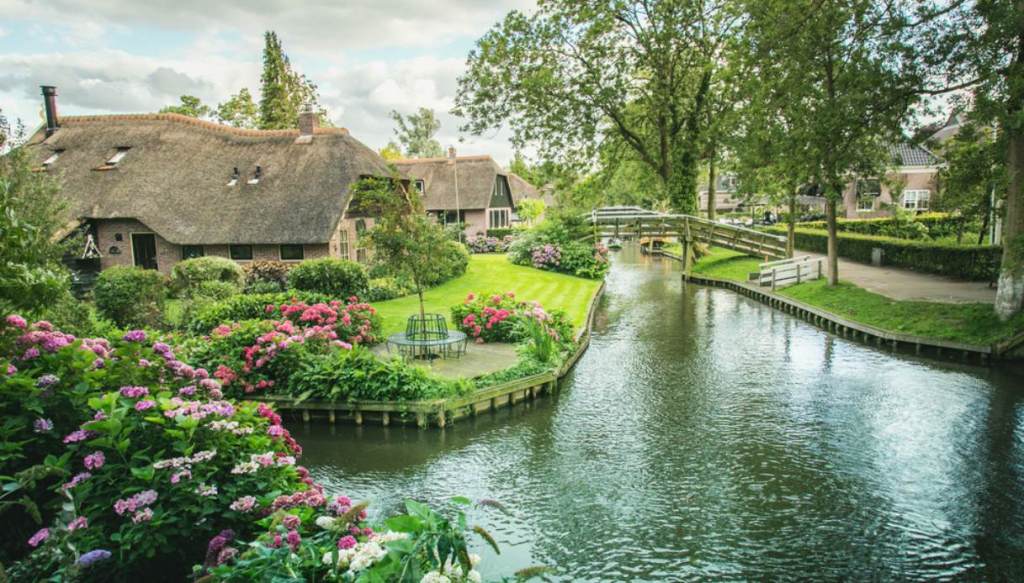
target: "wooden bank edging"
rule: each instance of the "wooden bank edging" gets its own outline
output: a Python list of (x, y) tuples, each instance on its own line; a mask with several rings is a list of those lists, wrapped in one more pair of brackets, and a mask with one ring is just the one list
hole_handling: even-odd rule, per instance
[(572, 369), (589, 346), (597, 302), (604, 293), (605, 285), (604, 281), (591, 299), (584, 327), (576, 336), (576, 349), (559, 368), (485, 388), (471, 394), (443, 399), (398, 402), (361, 400), (332, 402), (309, 400), (296, 404), (290, 396), (266, 395), (249, 399), (271, 403), (278, 412), (300, 415), (305, 423), (315, 418), (324, 418), (331, 424), (339, 422), (350, 422), (360, 425), (369, 422), (379, 423), (383, 426), (414, 423), (421, 428), (432, 426), (443, 428), (450, 423), (471, 416), (534, 399), (545, 393), (552, 394), (557, 391), (560, 380)]
[(683, 273), (683, 281), (728, 289), (800, 318), (838, 336), (858, 340), (881, 347), (887, 346), (896, 351), (901, 349), (912, 350), (915, 354), (949, 358), (957, 356), (966, 361), (973, 357), (978, 363), (984, 364), (1001, 355), (990, 346), (976, 345), (890, 332), (879, 328), (845, 319), (830, 312), (749, 284), (690, 273)]

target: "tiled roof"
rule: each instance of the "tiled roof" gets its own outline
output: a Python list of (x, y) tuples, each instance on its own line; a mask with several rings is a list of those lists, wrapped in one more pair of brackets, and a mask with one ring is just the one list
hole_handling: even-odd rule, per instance
[(940, 162), (938, 158), (930, 152), (922, 147), (904, 142), (902, 143), (890, 146), (890, 152), (897, 163), (902, 166), (935, 166)]

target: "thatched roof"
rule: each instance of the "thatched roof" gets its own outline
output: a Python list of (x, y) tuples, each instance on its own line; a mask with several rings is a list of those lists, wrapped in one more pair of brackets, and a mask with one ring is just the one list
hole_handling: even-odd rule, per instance
[[(482, 156), (458, 156), (453, 163), (447, 158), (402, 159), (395, 162), (396, 166), (411, 180), (423, 180), (425, 187), (424, 206), (426, 210), (454, 210), (458, 208), (465, 210), (485, 209), (489, 207), (497, 175), (507, 175), (489, 155)], [(458, 206), (456, 202), (456, 170), (458, 183)]]
[(530, 183), (516, 174), (509, 172), (508, 177), (513, 202), (518, 205), (521, 200), (529, 198), (536, 199), (543, 199), (542, 193)]
[[(30, 139), (28, 148), (35, 149), (40, 163), (57, 150), (63, 150), (49, 171), (59, 174), (74, 218), (135, 218), (174, 244), (327, 243), (346, 207), (350, 185), (364, 175), (391, 176), (385, 160), (340, 128), (318, 128), (313, 136), (300, 137), (298, 129), (265, 131), (238, 129), (175, 114), (60, 117), (61, 128), (47, 139), (42, 129)], [(99, 170), (118, 148), (131, 148), (116, 167)], [(263, 173), (257, 184), (248, 184), (259, 164)], [(241, 174), (236, 185), (228, 185), (236, 166)]]

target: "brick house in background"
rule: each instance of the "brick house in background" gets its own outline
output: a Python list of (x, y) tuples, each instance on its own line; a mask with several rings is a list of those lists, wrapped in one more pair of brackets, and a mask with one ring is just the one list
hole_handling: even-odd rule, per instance
[(425, 210), (443, 224), (463, 222), (467, 237), (482, 233), (490, 229), (510, 228), (515, 218), (515, 196), (525, 197), (533, 194), (539, 198), (540, 193), (530, 185), (530, 190), (524, 186), (525, 181), (517, 176), (514, 181), (490, 156), (456, 156), (454, 148), (450, 148), (447, 158), (400, 159), (394, 163), (409, 181), (411, 192), (419, 192)]
[[(736, 176), (729, 174), (720, 174), (716, 179), (715, 206), (716, 212), (730, 212), (735, 211), (746, 204), (746, 199), (738, 192)], [(702, 214), (707, 210), (708, 185), (705, 183), (700, 185), (698, 192), (698, 209)]]
[(30, 138), (27, 147), (36, 153), (40, 170), (58, 175), (73, 218), (67, 232), (84, 225), (93, 236), (100, 254), (100, 269), (118, 265), (135, 265), (168, 273), (177, 261), (203, 255), (228, 257), (242, 263), (259, 259), (293, 261), (329, 256), (365, 260), (365, 250), (357, 249), (357, 234), (373, 225), (372, 218), (346, 215), (353, 183), (365, 176), (391, 177), (393, 172), (378, 154), (350, 136), (345, 128), (318, 128), (315, 113), (301, 113), (298, 129), (269, 131), (240, 129), (175, 114), (106, 115), (57, 117), (55, 88), (45, 87), (47, 123)]
[(892, 216), (891, 207), (897, 204), (906, 210), (917, 211), (929, 210), (938, 192), (938, 176), (942, 160), (923, 147), (907, 143), (902, 143), (889, 147), (893, 160), (893, 165), (884, 178), (863, 178), (849, 183), (843, 194), (843, 204), (838, 214), (847, 218), (870, 218)]

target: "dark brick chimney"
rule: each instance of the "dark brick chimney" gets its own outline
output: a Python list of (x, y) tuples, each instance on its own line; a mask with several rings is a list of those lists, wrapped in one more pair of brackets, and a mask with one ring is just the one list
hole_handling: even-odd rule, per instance
[(54, 86), (41, 86), (42, 94), (44, 97), (44, 104), (46, 123), (46, 129), (45, 131), (47, 138), (56, 132), (59, 127), (58, 115), (56, 99), (57, 95), (57, 88)]
[(314, 111), (311, 105), (307, 104), (298, 115), (298, 123), (301, 136), (312, 136), (318, 127), (318, 113)]

